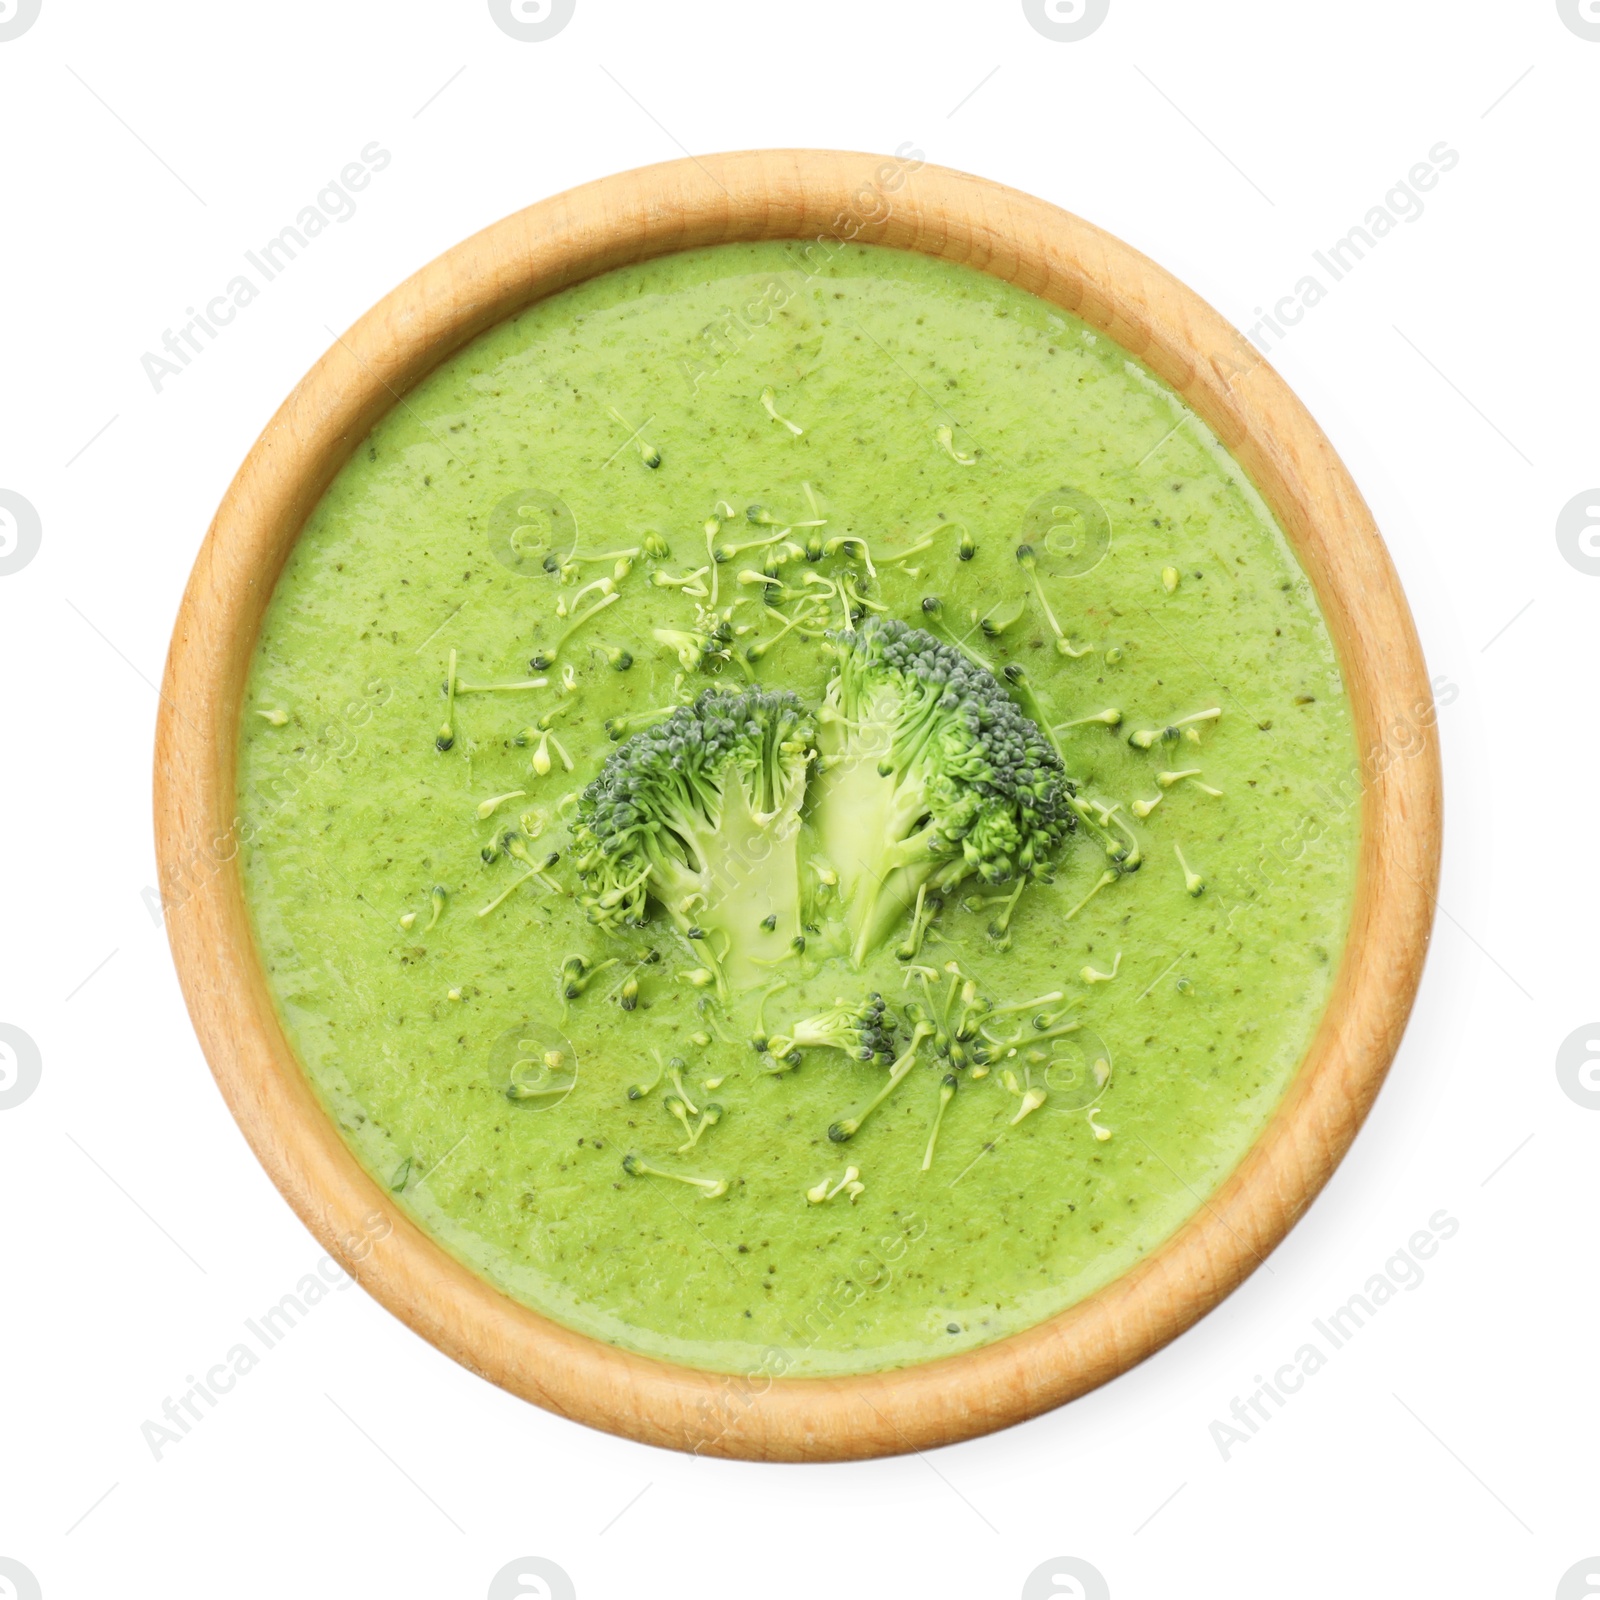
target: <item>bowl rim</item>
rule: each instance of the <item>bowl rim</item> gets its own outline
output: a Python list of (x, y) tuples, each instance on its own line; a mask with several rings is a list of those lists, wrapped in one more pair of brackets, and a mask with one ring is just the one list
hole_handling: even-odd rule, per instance
[[(1409, 608), (1370, 512), (1327, 438), (1266, 359), (1199, 296), (1130, 246), (1056, 206), (988, 180), (927, 164), (904, 145), (894, 156), (819, 150), (758, 150), (678, 160), (609, 176), (531, 205), (456, 245), (395, 288), (334, 343), (277, 410), (241, 466), (206, 533), (177, 615), (161, 691), (153, 778), (156, 843), (168, 937), (195, 1029), (221, 1092), (267, 1173), (314, 1236), (388, 1309), (468, 1369), (557, 1414), (654, 1445), (753, 1460), (843, 1460), (925, 1449), (1005, 1427), (1077, 1397), (1143, 1360), (1201, 1318), (1259, 1265), (1320, 1190), (1356, 1135), (1398, 1047), (1427, 955), (1439, 866), (1443, 801), (1433, 699)], [(243, 829), (234, 804), (241, 698), (263, 615), (288, 554), (319, 497), (374, 424), (429, 372), (480, 333), (546, 295), (622, 265), (703, 245), (788, 238), (825, 255), (856, 241), (962, 261), (1070, 310), (1148, 365), (1205, 420), (1272, 509), (1315, 589), (1338, 655), (1358, 735), (1357, 799), (1362, 825), (1349, 934), (1318, 1030), (1276, 1111), (1225, 1183), (1171, 1236), (1123, 1275), (1049, 1320), (986, 1346), (913, 1366), (849, 1377), (788, 1377), (765, 1369), (732, 1375), (672, 1364), (605, 1344), (516, 1303), (432, 1241), (360, 1165), (317, 1098), (282, 1029), (252, 937), (237, 859)]]

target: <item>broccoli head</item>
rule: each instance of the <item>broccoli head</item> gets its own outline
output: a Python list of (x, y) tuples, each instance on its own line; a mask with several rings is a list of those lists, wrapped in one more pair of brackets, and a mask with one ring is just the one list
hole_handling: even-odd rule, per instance
[(858, 965), (911, 910), (921, 888), (946, 891), (971, 874), (991, 884), (1042, 877), (1076, 823), (1069, 799), (1075, 792), (1052, 745), (992, 674), (956, 649), (894, 619), (872, 616), (856, 628), (828, 634), (839, 664), (817, 717), (819, 765), (811, 820), (822, 854), (838, 874), (839, 905), (849, 933), (851, 957)]
[(575, 864), (583, 885), (581, 897), (594, 922), (614, 930), (643, 924), (648, 899), (658, 903), (707, 961), (723, 994), (758, 984), (801, 938), (801, 893), (798, 855), (799, 817), (816, 735), (812, 717), (792, 693), (751, 689), (744, 692), (704, 691), (695, 701), (620, 743), (580, 798), (573, 829)]
[(877, 1060), (886, 1065), (893, 1059), (896, 1021), (879, 994), (873, 993), (863, 1001), (854, 1004), (841, 1000), (817, 1015), (798, 1021), (786, 1032), (773, 1034), (765, 1041), (768, 1052), (780, 1061), (798, 1060), (800, 1052), (808, 1048), (829, 1047), (845, 1051), (855, 1060), (866, 1062)]

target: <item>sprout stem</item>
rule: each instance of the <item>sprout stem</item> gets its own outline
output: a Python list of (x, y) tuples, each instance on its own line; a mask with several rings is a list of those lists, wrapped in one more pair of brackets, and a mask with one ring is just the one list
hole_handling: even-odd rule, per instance
[(454, 745), (453, 718), (453, 707), (457, 681), (457, 651), (452, 648), (449, 653), (446, 684), (445, 688), (447, 701), (446, 716), (436, 736), (435, 747), (441, 753), (448, 751)]
[(930, 1170), (945, 1110), (956, 1092), (958, 1080), (954, 1073), (947, 1073), (941, 1081), (935, 1118), (921, 1164), (921, 1170), (926, 1171)]
[(942, 424), (935, 428), (935, 437), (941, 448), (957, 463), (963, 465), (975, 464), (976, 456), (972, 454), (964, 454), (956, 448), (953, 437), (954, 431), (950, 424)]
[(1161, 741), (1173, 742), (1179, 738), (1178, 730), (1189, 724), (1215, 720), (1223, 714), (1218, 706), (1175, 720), (1163, 728), (1138, 730), (1129, 737), (1129, 744), (1135, 748), (1148, 750)]
[(1204, 892), (1205, 883), (1202, 877), (1188, 866), (1178, 845), (1174, 843), (1174, 850), (1185, 878), (1185, 889), (1191, 897), (1198, 897)]
[(776, 408), (777, 397), (774, 388), (768, 387), (761, 392), (760, 399), (762, 406), (772, 420), (783, 425), (795, 437), (801, 437), (805, 432), (804, 428), (779, 414)]
[(1062, 920), (1070, 921), (1105, 887), (1115, 882), (1119, 874), (1108, 867), (1085, 896)]
[(855, 1114), (830, 1125), (827, 1135), (832, 1142), (843, 1143), (852, 1138), (870, 1114), (886, 1099), (890, 1096), (914, 1065), (921, 1042), (936, 1031), (927, 1021), (919, 1021), (916, 1025), (908, 1048), (891, 1068), (886, 1082), (873, 1099)]
[(628, 1154), (623, 1161), (623, 1168), (631, 1176), (654, 1176), (682, 1182), (699, 1188), (707, 1198), (717, 1198), (726, 1194), (728, 1189), (727, 1179), (721, 1178), (701, 1177), (671, 1172), (651, 1165), (635, 1154)]

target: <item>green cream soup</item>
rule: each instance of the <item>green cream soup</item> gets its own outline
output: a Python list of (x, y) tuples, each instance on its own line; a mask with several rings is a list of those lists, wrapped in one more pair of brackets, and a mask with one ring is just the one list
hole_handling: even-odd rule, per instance
[[(709, 1369), (841, 1374), (893, 1367), (985, 1344), (1070, 1307), (1160, 1246), (1231, 1172), (1283, 1095), (1323, 1010), (1349, 924), (1358, 810), (1328, 802), (1355, 767), (1353, 726), (1317, 600), (1265, 505), (1199, 419), (1128, 353), (1052, 306), (963, 266), (857, 246), (819, 263), (785, 242), (698, 250), (615, 272), (552, 297), (482, 336), (405, 397), (359, 447), (311, 515), (268, 610), (248, 686), (238, 762), (243, 873), (263, 963), (306, 1072), (360, 1161), (425, 1231), (509, 1296), (603, 1341)], [(610, 781), (703, 692), (789, 691), (778, 788), (727, 764), (720, 821), (745, 865), (697, 897), (678, 887), (681, 835), (607, 857), (620, 813)], [(833, 681), (857, 644), (900, 623), (928, 634), (912, 651), (960, 680), (948, 701), (1006, 709), (992, 727), (1038, 729), (996, 751), (932, 691), (919, 755), (841, 756), (873, 719)], [(1051, 848), (1016, 842), (985, 808), (1021, 781), (1059, 823)], [(878, 803), (920, 763), (945, 764), (928, 805)], [(582, 797), (611, 758), (606, 817)], [(874, 933), (851, 935), (874, 872)], [(930, 867), (903, 839), (928, 826)]]

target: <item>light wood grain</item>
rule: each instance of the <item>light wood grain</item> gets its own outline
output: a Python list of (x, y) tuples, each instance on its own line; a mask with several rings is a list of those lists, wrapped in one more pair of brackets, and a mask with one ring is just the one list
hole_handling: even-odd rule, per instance
[[(1272, 368), (1206, 303), (1136, 251), (1086, 222), (1029, 196), (971, 176), (865, 154), (775, 150), (680, 161), (612, 177), (531, 206), (467, 240), (415, 274), (341, 337), (276, 413), (236, 476), (203, 543), (177, 620), (165, 674), (155, 764), (155, 821), (169, 936), (195, 1027), (222, 1092), (264, 1167), (311, 1231), (396, 1315), (471, 1370), (554, 1412), (653, 1444), (754, 1459), (823, 1460), (920, 1450), (1005, 1426), (1076, 1397), (1144, 1359), (1200, 1318), (1258, 1265), (1316, 1195), (1352, 1141), (1393, 1058), (1412, 1003), (1430, 934), (1441, 834), (1440, 775), (1428, 679), (1406, 602), (1370, 514), (1327, 439)], [(1358, 883), (1352, 926), (1327, 1011), (1282, 1106), (1232, 1177), (1173, 1238), (1120, 1279), (1053, 1320), (984, 1349), (895, 1372), (845, 1379), (732, 1378), (662, 1363), (597, 1343), (510, 1301), (430, 1241), (361, 1169), (320, 1107), (280, 1026), (252, 940), (236, 862), (235, 761), (242, 692), (264, 608), (309, 510), (372, 425), (432, 368), (476, 335), (538, 298), (603, 270), (692, 246), (770, 238), (857, 239), (967, 262), (1071, 310), (1139, 356), (1187, 400), (1226, 443), (1280, 520), (1317, 592), (1334, 637), (1364, 755)]]

